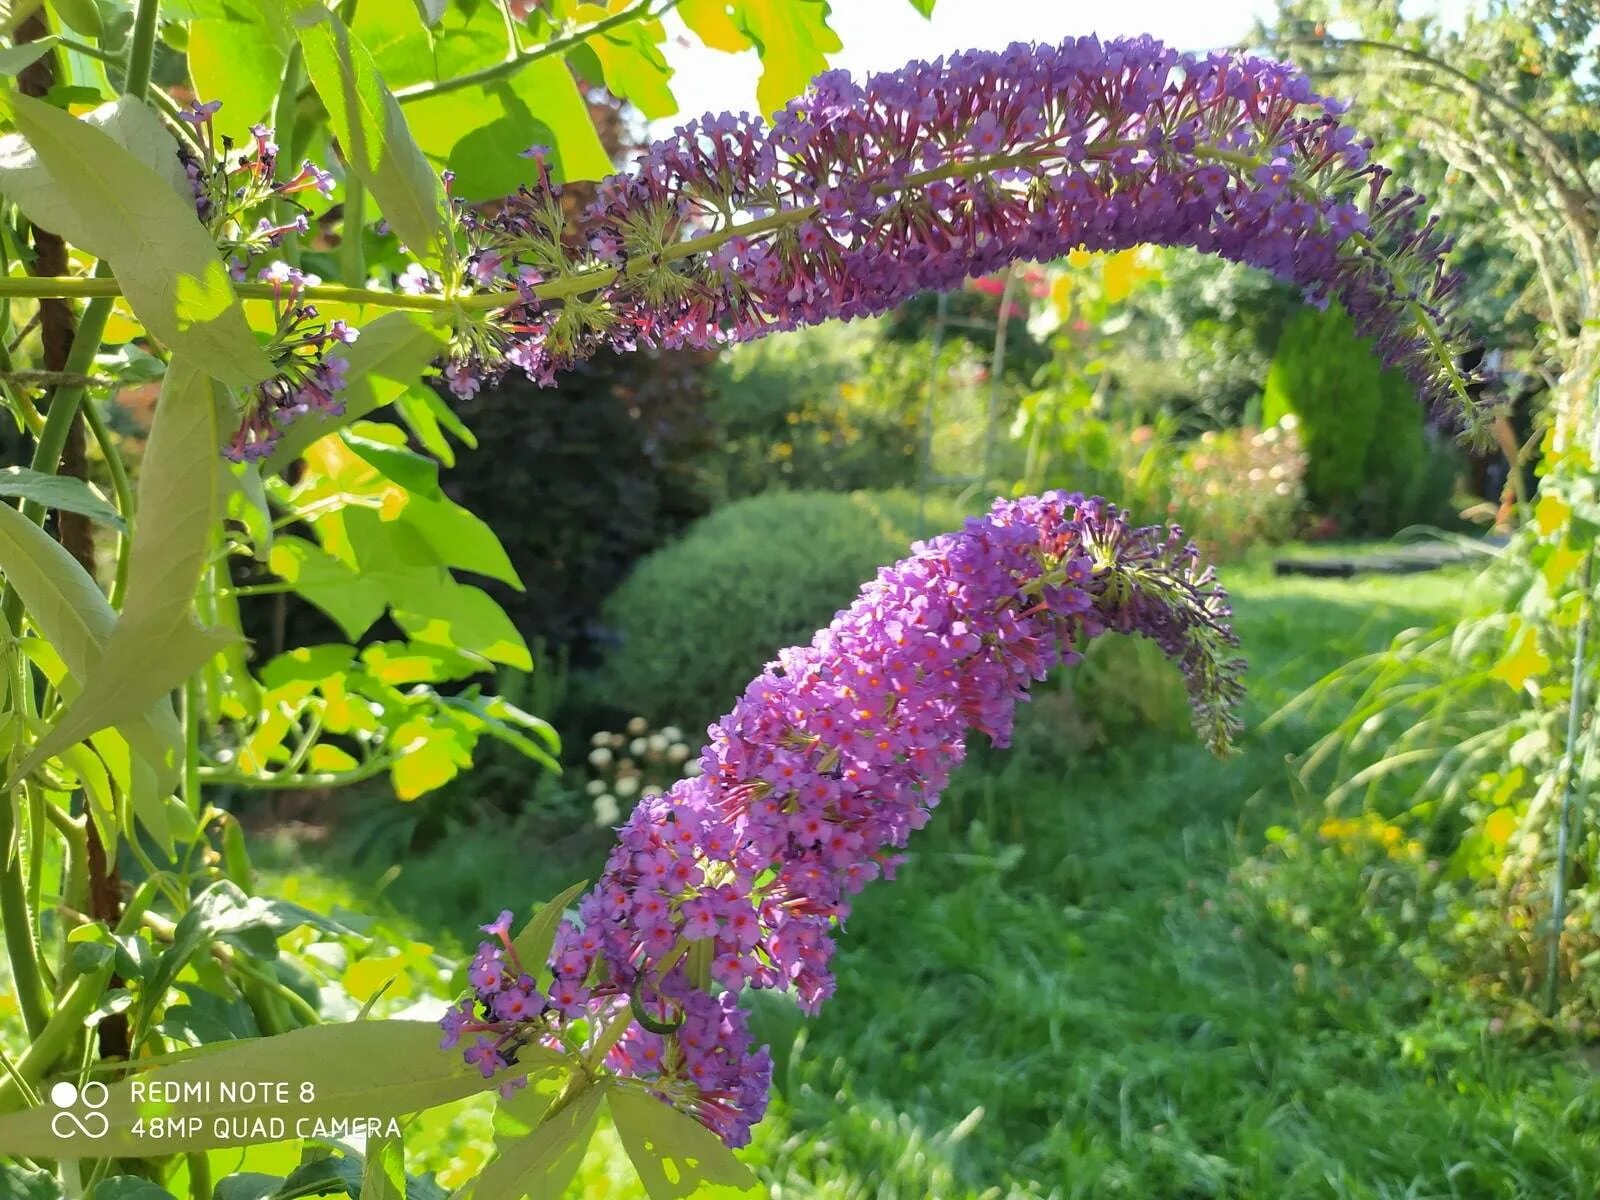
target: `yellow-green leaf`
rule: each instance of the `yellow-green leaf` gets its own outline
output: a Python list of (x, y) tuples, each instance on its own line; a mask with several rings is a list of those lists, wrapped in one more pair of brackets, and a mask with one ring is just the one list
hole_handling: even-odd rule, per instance
[(194, 87), (201, 100), (223, 102), (213, 120), (216, 127), (243, 142), (251, 125), (271, 113), (280, 85), (286, 59), (285, 50), (269, 21), (270, 6), (262, 5), (225, 19), (203, 19), (190, 22), (187, 61)]
[(594, 1131), (605, 1090), (601, 1084), (590, 1084), (577, 1093), (566, 1105), (527, 1134), (506, 1144), (497, 1158), (483, 1171), (472, 1186), (471, 1200), (540, 1200), (562, 1196), (578, 1169)]
[[(67, 676), (54, 681), (70, 701), (80, 693), (79, 683), (95, 673), (116, 622), (116, 615), (94, 581), (77, 561), (44, 531), (9, 505), (0, 504), (0, 571), (22, 599), (29, 620), (59, 657)], [(123, 734), (153, 774), (148, 791), (164, 792), (176, 781), (182, 733), (169, 700), (163, 694), (141, 712), (121, 723)], [(159, 836), (166, 830), (164, 821), (151, 828)], [(133, 789), (134, 799), (149, 799), (137, 788)]]
[(609, 1090), (609, 1104), (616, 1130), (651, 1200), (728, 1200), (733, 1197), (757, 1197), (762, 1194), (757, 1179), (712, 1132), (698, 1122), (665, 1103), (633, 1088), (614, 1085)]
[(842, 49), (842, 44), (828, 25), (829, 5), (823, 0), (739, 0), (732, 19), (759, 50), (763, 68), (757, 89), (757, 101), (762, 112), (769, 115), (780, 110), (793, 98), (806, 92), (812, 78), (828, 68), (827, 55)]
[(588, 107), (565, 60), (552, 56), (527, 63), (507, 79), (409, 100), (405, 107), (419, 144), (434, 162), (457, 172), (453, 191), (466, 200), (482, 200), (504, 195), (537, 178), (537, 167), (520, 153), (536, 142), (548, 145), (554, 153), (553, 173), (560, 180), (598, 179), (614, 168), (590, 117)]
[(63, 712), (51, 732), (39, 743), (24, 770), (100, 729), (138, 717), (185, 680), (233, 638), (231, 634), (199, 628), (190, 610), (207, 558), (219, 510), (220, 462), (216, 383), (182, 358), (169, 366), (144, 458), (138, 493), (139, 521), (130, 556), (127, 599), (97, 663), (87, 672), (82, 693)]
[[(271, 375), (272, 366), (252, 334), (210, 235), (198, 221), (191, 202), (174, 190), (170, 180), (102, 130), (38, 100), (15, 93), (0, 93), (18, 129), (55, 187), (11, 196), (35, 223), (54, 230), (111, 265), (127, 302), (156, 339), (193, 358), (223, 382), (244, 386)], [(17, 162), (14, 145), (5, 162), (0, 162), (0, 186), (7, 186), (7, 166)]]
[[(256, 1120), (282, 1119), (291, 1131), (302, 1118), (399, 1117), (460, 1099), (485, 1089), (485, 1080), (454, 1051), (441, 1051), (439, 1026), (429, 1021), (368, 1020), (349, 1023), (313, 1026), (272, 1037), (235, 1041), (201, 1055), (143, 1072), (113, 1086), (100, 1112), (107, 1120), (107, 1133), (99, 1138), (63, 1138), (52, 1132), (51, 1122), (59, 1110), (48, 1104), (0, 1119), (0, 1154), (52, 1159), (119, 1156), (140, 1157), (274, 1140), (248, 1128)], [(156, 1116), (201, 1118), (161, 1137), (136, 1136), (131, 1129), (137, 1118)], [(188, 1084), (201, 1098), (172, 1103), (133, 1098), (136, 1084), (144, 1097)], [(535, 1045), (523, 1048), (518, 1056), (532, 1068), (565, 1060)], [(229, 1095), (220, 1083), (285, 1084), (281, 1101), (274, 1088), (259, 1087)], [(307, 1100), (301, 1090), (308, 1084), (313, 1098)]]
[(730, 53), (737, 53), (750, 48), (752, 43), (733, 20), (728, 0), (680, 0), (677, 11), (684, 23), (709, 48)]
[(369, 52), (331, 11), (316, 0), (287, 0), (309, 78), (330, 114), (330, 123), (348, 165), (360, 177), (402, 242), (417, 256), (429, 256), (443, 224), (443, 194), (437, 176), (412, 137), (399, 104), (386, 86)]

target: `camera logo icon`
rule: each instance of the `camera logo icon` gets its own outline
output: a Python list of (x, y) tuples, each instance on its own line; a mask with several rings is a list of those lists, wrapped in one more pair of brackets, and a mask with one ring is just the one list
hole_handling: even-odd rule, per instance
[(59, 1110), (51, 1118), (51, 1130), (58, 1137), (65, 1139), (81, 1136), (94, 1140), (105, 1137), (109, 1129), (109, 1119), (100, 1111), (109, 1101), (109, 1089), (103, 1082), (91, 1081), (79, 1088), (71, 1082), (61, 1081), (52, 1086), (49, 1095), (50, 1102)]

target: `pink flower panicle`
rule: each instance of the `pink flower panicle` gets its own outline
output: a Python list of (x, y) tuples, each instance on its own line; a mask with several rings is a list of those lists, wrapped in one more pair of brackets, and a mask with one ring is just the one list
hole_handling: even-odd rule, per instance
[(469, 347), (467, 368), (491, 375), (510, 364), (543, 383), (602, 346), (710, 347), (818, 322), (881, 313), (923, 290), (946, 290), (1018, 259), (1050, 260), (1072, 249), (1117, 250), (1145, 243), (1185, 246), (1257, 266), (1300, 285), (1313, 303), (1342, 302), (1388, 364), (1405, 370), (1427, 402), (1454, 405), (1463, 423), (1478, 428), (1484, 419), (1455, 360), (1467, 337), (1451, 311), (1461, 280), (1443, 264), (1448, 246), (1414, 190), (1391, 186), (1391, 171), (1368, 160), (1372, 143), (1340, 122), (1341, 105), (1316, 95), (1304, 74), (1284, 64), (1236, 54), (1182, 55), (1148, 38), (1106, 42), (1090, 37), (922, 62), (860, 82), (830, 71), (768, 124), (747, 115), (705, 116), (642, 152), (632, 172), (605, 180), (576, 232), (569, 229), (548, 173), (469, 229), (474, 279), (518, 293), (502, 315), (496, 353)]
[(516, 1047), (534, 1040), (555, 1044), (622, 1031), (604, 1057), (609, 1069), (644, 1080), (658, 1096), (697, 1117), (731, 1145), (742, 1145), (765, 1111), (771, 1067), (766, 1048), (753, 1049), (738, 995), (744, 987), (788, 989), (811, 1014), (833, 993), (833, 932), (850, 914), (850, 897), (879, 875), (890, 877), (911, 832), (927, 822), (953, 769), (963, 760), (969, 728), (1008, 745), (1015, 706), (1056, 664), (1076, 662), (1086, 641), (1109, 630), (1153, 638), (1184, 670), (1200, 732), (1220, 752), (1235, 735), (1240, 672), (1225, 594), (1177, 529), (1135, 528), (1110, 504), (1058, 492), (996, 505), (960, 531), (914, 546), (912, 556), (882, 570), (810, 645), (782, 650), (710, 733), (697, 776), (640, 802), (625, 823), (601, 879), (557, 932), (544, 994), (510, 954), (504, 913), (473, 963), (472, 991), (444, 1021), (447, 1048), (471, 1033), (470, 1055), (487, 1077), (514, 1071)]

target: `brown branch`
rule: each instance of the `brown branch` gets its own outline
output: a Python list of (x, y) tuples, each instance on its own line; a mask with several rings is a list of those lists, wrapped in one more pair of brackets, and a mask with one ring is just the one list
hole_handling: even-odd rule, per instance
[[(120, 879), (115, 858), (107, 854), (94, 822), (86, 822), (87, 857), (86, 868), (90, 892), (91, 916), (114, 928), (121, 915)], [(65, 372), (73, 346), (77, 320), (70, 300), (40, 299), (39, 324), (42, 346), (42, 366), (46, 372)], [(95, 568), (94, 530), (88, 518), (61, 510), (57, 515), (57, 539), (91, 575)], [(31, 269), (36, 273), (54, 277), (68, 272), (68, 258), (64, 241), (57, 235), (36, 226), (31, 230), (36, 259)], [(105, 1016), (98, 1025), (98, 1046), (101, 1059), (127, 1059), (129, 1051), (129, 1029), (126, 1015), (119, 1013)], [(56, 54), (51, 49), (19, 74), (18, 85), (23, 94), (41, 98), (49, 92), (56, 79)], [(64, 447), (59, 474), (82, 479), (86, 477), (86, 439), (83, 421), (73, 421)], [(21, 43), (49, 36), (51, 30), (42, 14), (35, 12), (16, 31), (16, 42)], [(108, 986), (120, 986), (123, 980), (113, 977)]]

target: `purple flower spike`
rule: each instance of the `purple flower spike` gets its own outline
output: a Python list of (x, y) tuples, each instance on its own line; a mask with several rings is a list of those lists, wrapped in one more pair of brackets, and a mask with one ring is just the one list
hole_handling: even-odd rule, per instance
[[(476, 1023), (508, 1046), (532, 1041), (559, 1047), (565, 1023), (586, 1017), (593, 1031), (627, 1023), (605, 1060), (609, 1069), (647, 1081), (652, 1091), (701, 1121), (732, 1146), (743, 1145), (766, 1109), (771, 1063), (765, 1048), (753, 1049), (738, 995), (744, 987), (786, 989), (812, 1014), (835, 989), (829, 963), (852, 896), (880, 874), (890, 879), (911, 832), (927, 822), (974, 729), (1005, 746), (1016, 705), (1055, 665), (1077, 661), (1086, 642), (1108, 630), (1151, 638), (1182, 667), (1199, 729), (1213, 749), (1225, 751), (1238, 728), (1234, 710), (1241, 691), (1226, 597), (1178, 529), (1136, 528), (1105, 502), (1053, 492), (1040, 498), (1001, 502), (960, 531), (916, 545), (910, 557), (881, 572), (808, 646), (784, 649), (710, 733), (697, 776), (639, 803), (622, 829), (602, 877), (553, 940), (548, 1008), (523, 980), (507, 992), (497, 949), (487, 942), (472, 966)], [(444, 1022), (447, 1036), (463, 1027), (453, 1012)], [(481, 1066), (485, 1052), (475, 1044), (468, 1059)]]
[[(1016, 44), (1004, 51), (965, 53), (856, 81), (843, 72), (827, 72), (768, 125), (751, 116), (705, 116), (642, 152), (632, 172), (605, 180), (574, 237), (541, 156), (539, 184), (521, 190), (493, 215), (465, 221), (476, 253), (499, 252), (508, 305), (492, 335), (463, 339), (457, 357), (479, 376), (518, 366), (542, 384), (602, 347), (714, 347), (816, 322), (882, 313), (923, 290), (948, 290), (1016, 260), (1051, 260), (1075, 248), (1118, 250), (1146, 243), (1188, 247), (1267, 270), (1305, 289), (1314, 300), (1337, 298), (1386, 361), (1405, 369), (1422, 397), (1478, 431), (1487, 421), (1455, 359), (1470, 341), (1453, 314), (1459, 279), (1442, 266), (1449, 244), (1423, 212), (1422, 198), (1367, 160), (1372, 145), (1338, 120), (1343, 107), (1316, 95), (1304, 75), (1286, 64), (1236, 54), (1184, 55), (1146, 37), (1103, 43), (1091, 36), (1052, 46)], [(550, 282), (516, 297), (512, 282), (528, 267)]]

